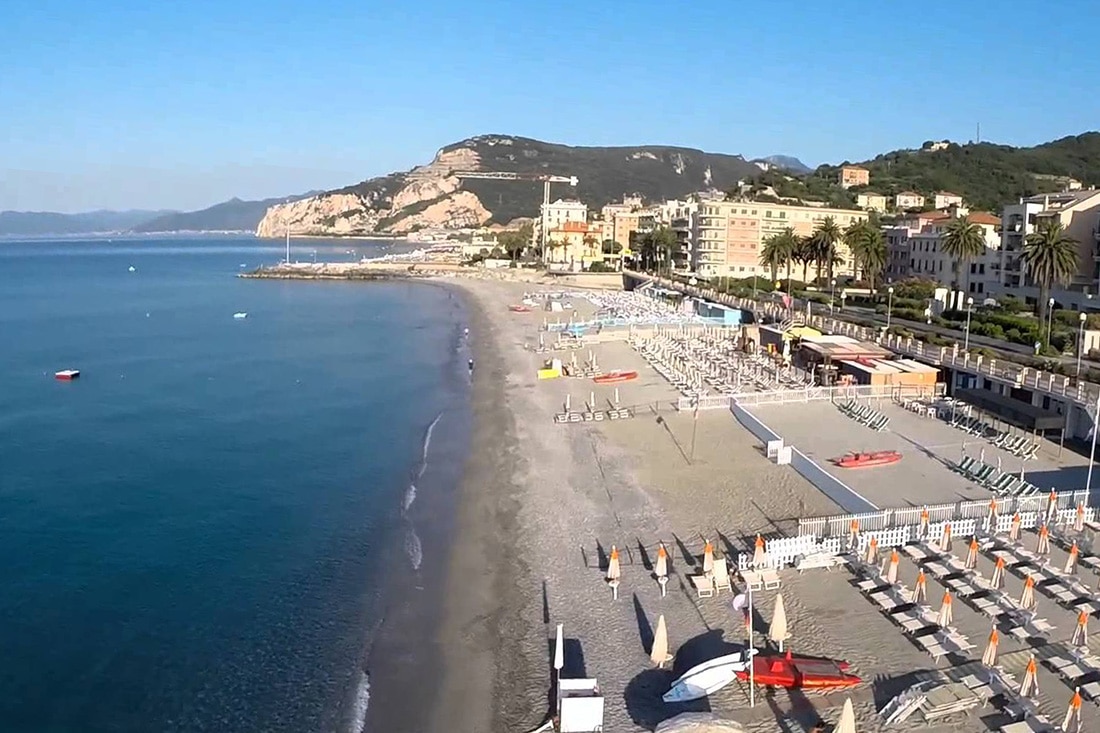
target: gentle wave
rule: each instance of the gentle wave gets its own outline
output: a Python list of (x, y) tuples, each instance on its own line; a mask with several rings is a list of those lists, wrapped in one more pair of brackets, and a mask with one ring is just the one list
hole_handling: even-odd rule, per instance
[(423, 475), (428, 463), (428, 456), (433, 432), (435, 428), (442, 416), (441, 412), (431, 423), (427, 429), (423, 446), (421, 463), (418, 471), (417, 478), (419, 478)]
[(357, 685), (355, 697), (351, 713), (351, 719), (349, 724), (348, 733), (363, 733), (365, 727), (366, 719), (370, 698), (370, 680), (369, 675), (365, 672), (360, 672), (359, 680)]
[(404, 516), (412, 505), (416, 498), (417, 490), (415, 483), (410, 483), (405, 494), (402, 513)]
[(423, 560), (423, 555), (421, 542), (414, 528), (411, 524), (407, 527), (405, 546), (407, 555), (413, 570), (417, 572), (420, 568)]

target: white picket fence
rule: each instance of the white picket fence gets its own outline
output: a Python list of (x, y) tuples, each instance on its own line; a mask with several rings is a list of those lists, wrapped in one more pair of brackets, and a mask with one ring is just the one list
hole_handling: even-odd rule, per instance
[[(864, 534), (898, 527), (919, 526), (922, 512), (927, 512), (931, 526), (951, 522), (954, 535), (968, 534), (961, 523), (968, 521), (972, 524), (989, 516), (990, 506), (989, 499), (950, 504), (897, 508), (865, 513), (803, 519), (799, 519), (799, 534), (820, 538), (849, 536), (853, 520), (858, 521), (860, 530)], [(997, 499), (998, 523), (1018, 512), (1023, 517), (1031, 515), (1045, 518), (1049, 511), (1050, 496), (1030, 496), (1021, 498), (1007, 497)], [(1078, 504), (1085, 504), (1086, 521), (1094, 521), (1098, 513), (1096, 508), (1087, 506), (1090, 493), (1082, 491), (1056, 493), (1059, 522), (1074, 521)], [(1033, 524), (1024, 524), (1025, 529), (1038, 525)]]
[[(810, 535), (797, 536), (776, 538), (767, 541), (765, 548), (765, 561), (761, 567), (778, 569), (794, 564), (798, 558), (820, 552), (827, 552), (834, 555), (840, 554), (843, 550), (841, 537), (829, 537), (819, 541)], [(743, 552), (738, 555), (737, 562), (738, 570), (749, 570), (755, 567), (753, 563), (754, 553), (747, 553)]]

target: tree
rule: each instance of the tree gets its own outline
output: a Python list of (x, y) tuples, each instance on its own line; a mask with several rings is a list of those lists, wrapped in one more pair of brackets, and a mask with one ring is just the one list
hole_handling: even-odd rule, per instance
[(806, 284), (807, 278), (807, 270), (810, 263), (815, 261), (814, 252), (814, 248), (810, 237), (799, 237), (795, 246), (792, 258), (802, 266), (802, 282)]
[(879, 229), (868, 225), (863, 230), (863, 235), (858, 246), (859, 252), (857, 259), (858, 264), (869, 284), (870, 289), (874, 291), (876, 278), (885, 270), (888, 260), (888, 253), (883, 232)]
[(1039, 309), (1040, 331), (1046, 330), (1046, 342), (1049, 346), (1050, 334), (1046, 324), (1051, 289), (1056, 285), (1067, 285), (1077, 271), (1078, 265), (1077, 241), (1065, 233), (1062, 223), (1054, 219), (1046, 219), (1039, 223), (1035, 232), (1027, 236), (1020, 258), (1026, 266), (1028, 275), (1039, 287)]
[(671, 270), (673, 257), (679, 250), (679, 239), (671, 229), (665, 226), (660, 226), (640, 236), (642, 260), (652, 264), (659, 273), (662, 262)]
[(822, 267), (826, 267), (829, 281), (833, 280), (834, 267), (837, 257), (836, 246), (842, 237), (842, 232), (833, 217), (828, 216), (818, 222), (811, 237), (811, 241), (813, 246), (814, 260), (817, 266), (817, 275), (820, 280)]
[(967, 215), (953, 219), (947, 226), (942, 242), (942, 251), (952, 258), (953, 280), (953, 287), (959, 290), (959, 269), (963, 270), (967, 276), (967, 283), (963, 290), (969, 291), (969, 274), (967, 266), (970, 260), (978, 258), (985, 250), (985, 237), (981, 226), (970, 221)]
[(621, 253), (622, 247), (619, 243), (612, 239), (605, 239), (602, 243), (602, 250), (604, 255), (617, 255)]
[(762, 265), (770, 267), (772, 283), (778, 280), (778, 269), (785, 265), (787, 269), (787, 275), (789, 281), (791, 263), (794, 256), (794, 251), (798, 241), (792, 229), (788, 228), (779, 233), (774, 234), (766, 238), (763, 243), (760, 255), (760, 261)]

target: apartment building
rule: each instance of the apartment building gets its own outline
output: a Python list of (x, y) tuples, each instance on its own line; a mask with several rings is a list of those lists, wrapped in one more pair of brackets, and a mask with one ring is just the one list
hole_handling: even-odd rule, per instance
[(575, 200), (559, 199), (551, 203), (540, 205), (540, 217), (535, 223), (533, 234), (534, 244), (538, 245), (543, 242), (542, 233), (558, 230), (567, 222), (587, 222), (588, 216), (588, 208), (586, 204)]
[[(987, 212), (969, 212), (964, 207), (952, 206), (948, 210), (914, 214), (900, 219), (894, 227), (887, 228), (884, 233), (888, 252), (886, 274), (887, 280), (898, 280), (910, 277), (919, 277), (934, 280), (946, 287), (956, 283), (960, 290), (979, 300), (996, 290), (1000, 279), (1000, 218)], [(943, 252), (943, 240), (951, 220), (961, 216), (967, 216), (969, 221), (982, 227), (986, 248), (983, 254), (969, 261), (967, 267), (956, 275), (954, 259)]]
[(1034, 304), (1039, 291), (1029, 276), (1021, 257), (1027, 236), (1035, 232), (1039, 224), (1046, 220), (1060, 221), (1067, 235), (1078, 242), (1078, 271), (1067, 289), (1053, 294), (1060, 306), (1082, 309), (1091, 306), (1091, 295), (1096, 293), (1100, 284), (1100, 270), (1098, 266), (1097, 248), (1100, 243), (1100, 190), (1090, 189), (1051, 194), (1043, 194), (1019, 199), (1018, 203), (1005, 205), (1002, 216), (1001, 265), (1001, 285), (1005, 291)]
[[(745, 201), (708, 201), (701, 203), (693, 227), (696, 248), (693, 253), (692, 268), (702, 276), (748, 277), (755, 275), (770, 276), (770, 269), (759, 262), (763, 240), (789, 227), (799, 236), (810, 236), (818, 222), (831, 216), (842, 230), (856, 221), (865, 220), (867, 215), (861, 211)], [(837, 275), (855, 275), (849, 251), (842, 243), (838, 243), (838, 253), (843, 262), (833, 270)]]
[(865, 192), (857, 195), (856, 200), (859, 207), (865, 210), (870, 211), (885, 212), (887, 208), (887, 196), (871, 192)]
[(853, 187), (869, 185), (870, 175), (868, 170), (859, 166), (842, 166), (838, 174), (838, 182), (845, 189)]
[(962, 196), (951, 192), (941, 191), (934, 194), (934, 209), (939, 210), (946, 209), (952, 206), (962, 206), (964, 202)]
[(593, 262), (603, 260), (602, 244), (598, 237), (601, 231), (600, 227), (583, 221), (565, 220), (561, 225), (548, 231), (547, 249), (545, 259), (549, 264), (567, 265), (569, 270), (578, 271), (586, 268)]
[(925, 197), (917, 192), (909, 191), (904, 191), (895, 195), (894, 200), (895, 209), (902, 210), (918, 209), (923, 207), (925, 203)]

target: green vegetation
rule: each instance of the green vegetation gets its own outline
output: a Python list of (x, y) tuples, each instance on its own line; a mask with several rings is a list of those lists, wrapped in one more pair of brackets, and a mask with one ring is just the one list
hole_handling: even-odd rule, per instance
[[(1039, 318), (1041, 323), (1046, 323), (1050, 292), (1054, 285), (1067, 285), (1077, 270), (1078, 263), (1077, 242), (1064, 232), (1062, 223), (1057, 220), (1047, 220), (1040, 223), (1036, 232), (1027, 236), (1021, 258), (1031, 276), (1039, 286)], [(1052, 335), (1048, 329), (1046, 335), (1046, 345), (1053, 345), (1051, 341)]]
[(661, 226), (651, 231), (637, 235), (637, 242), (638, 256), (643, 269), (660, 271), (665, 270), (670, 270), (676, 256), (679, 252), (679, 241), (675, 233), (669, 227)]
[(837, 245), (841, 240), (843, 235), (838, 225), (833, 217), (828, 216), (817, 223), (812, 234), (809, 239), (809, 250), (812, 255), (817, 271), (817, 276), (820, 281), (823, 267), (827, 270), (829, 280), (833, 280), (834, 266), (839, 260)]
[(953, 258), (953, 289), (959, 289), (959, 269), (968, 274), (968, 264), (970, 260), (978, 257), (985, 251), (985, 242), (983, 230), (978, 224), (970, 222), (968, 217), (953, 218), (946, 228), (943, 240), (943, 253)]
[(888, 254), (882, 230), (867, 221), (856, 221), (845, 230), (843, 237), (862, 276), (862, 279), (867, 281), (869, 289), (874, 291), (876, 278), (882, 273), (887, 264)]
[(769, 236), (763, 242), (760, 258), (760, 264), (770, 267), (771, 273), (771, 278), (773, 282), (777, 280), (780, 267), (786, 267), (786, 280), (791, 280), (791, 269), (795, 253), (799, 245), (799, 239), (792, 228), (788, 227), (780, 233)]

